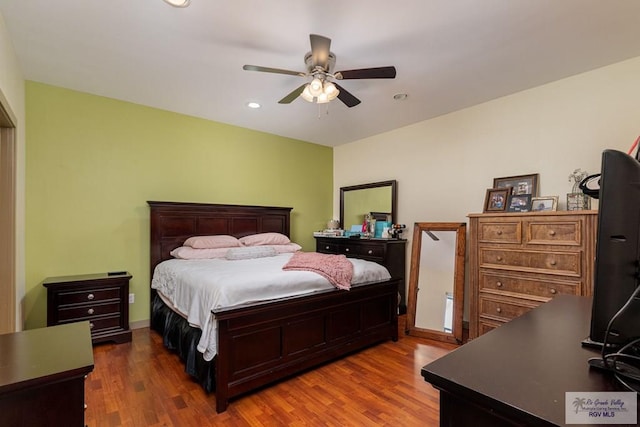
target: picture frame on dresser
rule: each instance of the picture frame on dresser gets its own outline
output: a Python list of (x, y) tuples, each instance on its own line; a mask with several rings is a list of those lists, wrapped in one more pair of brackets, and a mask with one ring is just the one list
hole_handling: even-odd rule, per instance
[(530, 212), (531, 208), (532, 199), (531, 194), (527, 194), (513, 195), (513, 194), (509, 196), (507, 208), (507, 212)]
[(559, 196), (546, 196), (544, 197), (532, 197), (532, 202), (531, 211), (535, 212), (550, 211), (557, 211), (557, 208)]
[(535, 198), (538, 194), (538, 189), (539, 173), (523, 175), (497, 178), (493, 178), (493, 188), (501, 188), (512, 187), (512, 194), (517, 195), (526, 194), (530, 194)]
[(511, 193), (511, 187), (504, 188), (495, 188), (487, 189), (485, 197), (483, 212), (502, 212), (506, 211), (508, 200)]

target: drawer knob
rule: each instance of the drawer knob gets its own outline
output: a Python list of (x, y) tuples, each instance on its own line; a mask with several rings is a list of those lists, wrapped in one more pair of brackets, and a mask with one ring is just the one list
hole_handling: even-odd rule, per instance
[(558, 291), (554, 288), (551, 288), (550, 291), (551, 294), (556, 294), (557, 292)]
[(551, 260), (550, 263), (550, 265), (555, 266), (557, 264), (556, 260)]
[(89, 300), (93, 300), (95, 298), (94, 294), (91, 293), (87, 295), (87, 299)]
[(499, 289), (500, 288), (503, 286), (503, 283), (499, 281), (496, 283), (496, 285)]
[(551, 236), (555, 236), (556, 234), (557, 233), (553, 230), (549, 230), (548, 234)]
[(369, 255), (373, 254), (373, 250), (369, 250), (368, 253)]
[(330, 248), (331, 247), (327, 246), (326, 245), (325, 250), (329, 250)]
[(347, 248), (346, 247), (345, 252), (349, 252), (350, 250), (351, 249)]
[(497, 233), (497, 235), (502, 235), (502, 230), (498, 230)]
[(93, 329), (95, 325), (93, 325), (95, 324), (91, 322), (89, 323), (90, 329)]
[(502, 311), (501, 307), (497, 307), (496, 310), (497, 313), (501, 313)]
[(502, 261), (503, 260), (502, 256), (497, 256), (497, 261)]
[(91, 315), (94, 314), (94, 310), (93, 308), (89, 308), (87, 312), (90, 316)]

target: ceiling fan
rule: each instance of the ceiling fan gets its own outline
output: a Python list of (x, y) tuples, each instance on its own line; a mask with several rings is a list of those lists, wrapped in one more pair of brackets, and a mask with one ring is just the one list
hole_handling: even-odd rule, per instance
[(333, 72), (336, 60), (336, 56), (330, 51), (331, 39), (320, 35), (310, 34), (311, 51), (305, 55), (304, 60), (307, 70), (306, 72), (301, 72), (251, 65), (244, 65), (243, 70), (266, 72), (299, 76), (312, 79), (311, 81), (303, 84), (288, 94), (278, 102), (282, 104), (289, 104), (300, 96), (309, 102), (324, 103), (331, 101), (337, 97), (349, 108), (358, 105), (361, 101), (334, 81), (335, 80), (362, 79), (393, 79), (396, 75), (396, 70), (394, 66), (377, 67)]

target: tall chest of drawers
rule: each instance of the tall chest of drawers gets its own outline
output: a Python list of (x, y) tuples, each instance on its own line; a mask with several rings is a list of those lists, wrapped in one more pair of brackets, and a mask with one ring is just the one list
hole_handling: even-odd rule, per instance
[(386, 267), (392, 277), (401, 279), (399, 286), (399, 314), (406, 314), (405, 281), (406, 254), (405, 256), (406, 240), (400, 239), (355, 239), (344, 237), (315, 237), (316, 241), (316, 251), (321, 253), (334, 254), (343, 254), (348, 257), (359, 258), (375, 262)]
[(47, 326), (89, 320), (92, 341), (94, 344), (107, 341), (114, 341), (118, 343), (131, 341), (131, 331), (129, 327), (129, 308), (128, 304), (129, 280), (133, 277), (127, 272), (117, 272), (46, 278), (42, 285), (47, 289)]
[(470, 214), (469, 257), (470, 323), (470, 337), (475, 338), (517, 317), (560, 294), (581, 295), (588, 296), (592, 294), (593, 284), (597, 215), (597, 211), (559, 211), (555, 212)]

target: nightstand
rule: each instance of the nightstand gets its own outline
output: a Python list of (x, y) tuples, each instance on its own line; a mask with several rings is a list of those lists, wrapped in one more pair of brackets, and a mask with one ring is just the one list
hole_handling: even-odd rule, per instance
[(129, 280), (133, 277), (127, 272), (93, 274), (58, 277), (51, 277), (44, 280), (43, 285), (47, 290), (47, 326), (50, 326), (88, 320), (90, 323), (92, 344), (108, 341), (113, 341), (120, 343), (131, 341), (131, 331), (129, 327), (129, 308), (128, 304)]

